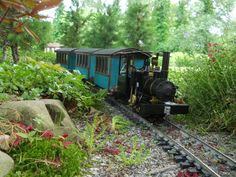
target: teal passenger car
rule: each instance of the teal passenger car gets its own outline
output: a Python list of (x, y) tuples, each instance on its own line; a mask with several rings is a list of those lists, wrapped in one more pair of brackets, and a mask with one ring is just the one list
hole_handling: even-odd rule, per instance
[[(100, 87), (108, 90), (117, 89), (118, 83), (122, 83), (125, 85), (129, 85), (128, 80), (126, 74), (130, 69), (126, 68), (127, 64), (132, 66), (137, 69), (140, 69), (144, 67), (145, 63), (150, 56), (150, 54), (138, 49), (132, 48), (105, 49), (85, 48), (74, 49), (70, 49), (64, 48), (65, 49), (60, 49), (56, 51), (57, 55), (57, 63), (60, 63), (62, 67), (64, 67), (70, 70), (78, 70), (81, 74), (85, 76), (85, 78)], [(65, 53), (68, 56), (66, 62), (63, 57), (64, 57)]]

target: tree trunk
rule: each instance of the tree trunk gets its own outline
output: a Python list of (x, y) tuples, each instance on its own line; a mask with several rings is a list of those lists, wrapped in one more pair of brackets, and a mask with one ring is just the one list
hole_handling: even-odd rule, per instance
[(19, 61), (18, 47), (17, 43), (13, 43), (12, 45), (11, 43), (11, 47), (12, 55), (14, 63), (18, 63)]
[(2, 58), (0, 62), (4, 62), (6, 60), (7, 56), (7, 41), (5, 40), (4, 39), (3, 44), (2, 50), (3, 54)]

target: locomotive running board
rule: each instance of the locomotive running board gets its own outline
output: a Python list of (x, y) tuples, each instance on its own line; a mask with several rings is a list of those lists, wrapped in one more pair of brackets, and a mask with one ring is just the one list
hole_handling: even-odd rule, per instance
[(138, 111), (141, 116), (145, 117), (153, 115), (157, 115), (162, 116), (166, 115), (187, 114), (189, 111), (189, 105), (187, 104), (178, 104), (171, 102), (167, 102), (163, 104), (140, 104), (139, 111)]

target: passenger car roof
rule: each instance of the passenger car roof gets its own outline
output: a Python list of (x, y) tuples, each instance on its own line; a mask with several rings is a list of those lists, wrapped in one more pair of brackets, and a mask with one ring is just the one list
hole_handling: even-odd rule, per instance
[(73, 52), (71, 51), (76, 50), (76, 48), (61, 48), (54, 51), (57, 52)]
[(80, 48), (78, 49), (77, 49), (73, 52), (78, 53), (93, 53), (99, 50), (102, 50), (98, 48)]
[(150, 54), (139, 49), (133, 48), (115, 48), (111, 49), (102, 49), (95, 52), (93, 53), (96, 55), (121, 55), (130, 54), (139, 53), (144, 55), (148, 57), (150, 57)]

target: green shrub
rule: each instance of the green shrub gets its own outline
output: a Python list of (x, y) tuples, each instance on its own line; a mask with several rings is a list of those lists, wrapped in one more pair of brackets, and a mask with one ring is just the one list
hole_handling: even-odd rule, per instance
[(22, 60), (23, 59), (24, 59), (28, 57), (29, 57), (37, 61), (42, 61), (51, 63), (55, 63), (56, 59), (56, 53), (54, 52), (46, 52), (38, 50), (33, 50), (31, 51), (22, 51), (20, 52)]
[[(46, 52), (39, 50), (28, 50), (26, 51), (19, 49), (19, 54), (20, 60), (27, 60), (27, 58), (31, 58), (37, 61), (42, 61), (50, 63), (55, 63), (56, 59), (56, 53), (54, 52)], [(7, 56), (6, 60), (8, 61), (12, 61), (12, 54), (10, 48), (7, 48)], [(0, 59), (2, 59), (2, 50), (0, 50)]]
[(190, 106), (191, 116), (195, 123), (201, 123), (206, 125), (210, 128), (216, 130), (221, 130), (236, 131), (236, 51), (235, 47), (229, 47), (220, 49), (216, 56), (215, 60), (210, 61), (210, 58), (203, 63), (187, 70), (183, 76), (183, 81), (181, 85), (182, 93), (184, 93)]
[(96, 104), (104, 95), (99, 93), (97, 94), (91, 93), (88, 87), (82, 82), (83, 76), (75, 73), (73, 74), (65, 70), (58, 65), (47, 64), (42, 62), (37, 62), (32, 60), (28, 60), (14, 65), (8, 62), (0, 63), (0, 92), (3, 93), (20, 96), (24, 99), (34, 99), (42, 97), (59, 99), (64, 102), (74, 103), (78, 105), (78, 108), (85, 109)]
[(184, 53), (180, 52), (176, 52), (172, 54), (171, 53), (170, 66), (175, 67), (182, 67), (184, 68), (189, 67), (193, 67), (203, 62), (204, 62), (204, 61), (206, 57), (202, 55), (197, 54), (193, 55), (191, 55)]

